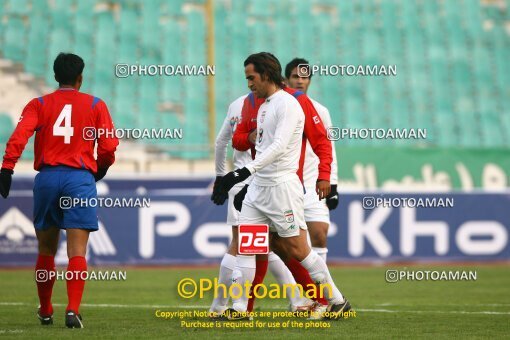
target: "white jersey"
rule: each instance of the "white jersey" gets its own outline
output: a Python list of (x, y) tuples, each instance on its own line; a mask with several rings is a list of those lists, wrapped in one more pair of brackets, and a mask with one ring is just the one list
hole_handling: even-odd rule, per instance
[(298, 171), (304, 123), (305, 118), (304, 113), (298, 101), (291, 95), (283, 90), (279, 90), (267, 98), (258, 110), (257, 121), (256, 158), (245, 166), (254, 174), (253, 183), (260, 186), (272, 186), (276, 184), (284, 182), (297, 176), (296, 172)]
[[(319, 173), (318, 168), (320, 161), (318, 156), (314, 152), (308, 140), (307, 142), (305, 156), (305, 161), (303, 171), (303, 179), (305, 188), (315, 190), (317, 180)], [(332, 122), (328, 109), (316, 101), (310, 98), (326, 129), (332, 127)], [(331, 141), (332, 147), (332, 157), (330, 181), (331, 184), (337, 184), (338, 180), (338, 170), (336, 153), (334, 141)]]
[[(232, 137), (237, 126), (241, 119), (241, 113), (244, 100), (247, 95), (243, 95), (230, 104), (224, 122), (216, 139), (215, 148), (215, 160), (216, 176), (223, 176), (227, 173), (225, 165), (226, 164), (227, 146), (231, 143)], [(233, 154), (234, 168), (239, 169), (245, 167), (246, 164), (252, 161), (251, 152), (249, 151), (238, 151), (235, 148)]]

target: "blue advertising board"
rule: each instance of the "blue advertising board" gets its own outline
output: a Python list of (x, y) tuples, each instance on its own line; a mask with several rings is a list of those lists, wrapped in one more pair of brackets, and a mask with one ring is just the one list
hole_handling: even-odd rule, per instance
[[(331, 214), (331, 224), (328, 240), (328, 262), (406, 261), (489, 261), (510, 259), (510, 247), (508, 237), (510, 230), (510, 193), (477, 193), (405, 194), (352, 193), (340, 195), (340, 205)], [(88, 255), (91, 264), (188, 264), (217, 263), (226, 251), (231, 235), (231, 227), (225, 223), (227, 206), (215, 206), (210, 200), (209, 181), (204, 181), (192, 188), (186, 189), (169, 181), (165, 182), (168, 189), (160, 183), (156, 186), (147, 185), (143, 196), (137, 195), (135, 190), (145, 183), (139, 180), (123, 180), (130, 184), (115, 183), (119, 187), (132, 188), (133, 191), (103, 190), (103, 196), (112, 199), (144, 199), (151, 202), (146, 207), (103, 207), (98, 209), (100, 230), (91, 234)], [(7, 200), (0, 200), (0, 266), (33, 265), (37, 251), (37, 243), (32, 223), (33, 198), (29, 190), (14, 190)], [(391, 206), (367, 207), (367, 198), (390, 200), (441, 200), (452, 202), (452, 206), (437, 207), (407, 206)], [(56, 262), (62, 264), (67, 261), (66, 254), (65, 233), (63, 233)]]

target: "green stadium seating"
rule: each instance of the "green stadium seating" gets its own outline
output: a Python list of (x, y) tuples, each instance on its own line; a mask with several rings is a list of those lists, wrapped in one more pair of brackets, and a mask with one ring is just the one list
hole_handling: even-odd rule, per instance
[[(406, 127), (427, 128), (433, 145), (459, 147), (510, 147), (510, 37), (507, 31), (508, 13), (493, 4), (474, 0), (453, 1), (425, 0), (352, 0), (275, 1), (261, 0), (256, 2), (221, 0), (213, 0), (215, 21), (215, 122), (209, 122), (207, 93), (208, 87), (206, 77), (155, 76), (134, 76), (124, 79), (113, 78), (115, 63), (142, 64), (202, 65), (207, 63), (207, 28), (203, 0), (148, 1), (132, 0), (103, 1), (99, 0), (5, 0), (0, 5), (0, 55), (24, 65), (26, 71), (54, 86), (51, 64), (58, 52), (73, 51), (83, 57), (86, 63), (83, 88), (106, 101), (117, 124), (126, 127), (180, 126), (195, 133), (184, 139), (185, 145), (177, 151), (170, 151), (171, 155), (194, 159), (209, 156), (209, 127), (214, 124), (219, 129), (230, 102), (247, 91), (242, 64), (248, 54), (264, 50), (273, 52), (284, 66), (293, 57), (305, 57), (313, 64), (397, 65), (397, 77), (313, 77), (310, 95), (329, 108), (338, 123), (348, 127)], [(345, 145), (416, 145), (416, 141), (347, 141)], [(168, 145), (174, 146), (175, 141), (157, 141), (163, 150)]]
[(12, 133), (14, 129), (14, 125), (10, 116), (6, 113), (0, 113), (0, 140), (5, 141), (7, 141)]
[(164, 15), (170, 15), (175, 17), (181, 15), (182, 13), (182, 4), (185, 2), (182, 0), (174, 0), (170, 2), (164, 1), (162, 1), (161, 6), (161, 13)]
[(36, 15), (32, 17), (30, 24), (30, 28), (28, 36), (27, 55), (26, 53), (25, 66), (27, 71), (39, 77), (44, 77), (47, 64), (46, 55), (46, 44), (43, 43), (48, 35), (48, 21), (46, 16)]
[(10, 0), (5, 1), (5, 6), (8, 6), (10, 15), (11, 14), (18, 15), (21, 15), (20, 16), (29, 14), (30, 10), (30, 1), (28, 0)]
[(20, 16), (8, 16), (8, 20), (5, 29), (4, 28), (5, 33), (3, 50), (3, 54), (8, 58), (19, 62), (23, 60), (25, 52), (26, 42), (26, 28), (23, 20)]
[(142, 20), (142, 32), (150, 32), (150, 34), (144, 34), (140, 35), (141, 41), (141, 47), (145, 54), (150, 55), (154, 57), (159, 59), (160, 40), (161, 40), (159, 32), (160, 30), (158, 26), (159, 7), (159, 3), (156, 1), (147, 1), (143, 3)]

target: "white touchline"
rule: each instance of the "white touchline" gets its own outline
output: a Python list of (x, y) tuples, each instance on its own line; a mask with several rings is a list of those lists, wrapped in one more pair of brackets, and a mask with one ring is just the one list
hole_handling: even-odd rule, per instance
[(2, 329), (4, 330), (0, 330), (0, 334), (4, 334), (8, 333), (11, 334), (20, 333), (24, 332), (24, 330), (18, 329)]
[[(510, 315), (510, 312), (484, 311), (441, 311), (433, 310), (429, 311), (419, 310), (399, 310), (377, 309), (363, 309), (354, 309), (354, 311), (380, 313), (392, 313), (433, 314), (471, 314), (494, 315)], [(82, 303), (81, 306), (85, 307), (108, 308), (134, 308), (151, 309), (158, 308), (181, 309), (188, 309), (193, 308), (208, 309), (210, 305), (155, 305), (141, 304), (137, 305), (115, 304), (94, 304)], [(0, 306), (30, 306), (34, 304), (19, 302), (0, 302)], [(265, 308), (272, 310), (285, 310), (288, 306), (274, 306)], [(52, 306), (67, 306), (67, 304), (60, 304), (56, 303)]]
[(9, 306), (24, 305), (28, 305), (30, 304), (18, 302), (0, 302), (0, 305)]
[[(503, 307), (510, 306), (510, 304), (500, 304), (496, 303), (492, 304), (448, 304), (443, 303), (440, 305), (445, 306), (482, 306), (489, 307), (487, 306), (494, 307)], [(392, 306), (396, 307), (400, 306), (404, 306), (402, 305), (395, 304), (393, 303), (388, 302), (386, 303), (376, 304), (373, 306), (387, 306), (385, 307)]]

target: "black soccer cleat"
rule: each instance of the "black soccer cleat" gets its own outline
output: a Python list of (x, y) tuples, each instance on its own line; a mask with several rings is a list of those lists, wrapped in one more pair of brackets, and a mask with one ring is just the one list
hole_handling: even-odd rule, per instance
[(225, 313), (226, 311), (225, 309), (225, 311), (221, 313), (213, 312), (210, 311), (208, 316), (211, 321), (228, 321), (228, 318)]
[(65, 319), (65, 323), (68, 328), (84, 328), (81, 315), (76, 313), (73, 311), (67, 311), (66, 314)]
[(332, 319), (334, 320), (343, 318), (343, 313), (349, 312), (351, 310), (351, 306), (349, 302), (346, 298), (344, 298), (344, 302), (340, 304), (337, 304), (329, 305), (328, 308), (325, 318), (326, 319)]
[(229, 308), (223, 313), (222, 317), (223, 316), (229, 321), (248, 321), (253, 319), (250, 316), (251, 313), (247, 312), (240, 312), (236, 310), (233, 308)]
[(38, 309), (37, 314), (37, 316), (40, 321), (41, 325), (52, 325), (53, 323), (53, 317), (52, 315), (46, 316), (42, 316), (40, 313), (40, 309)]

